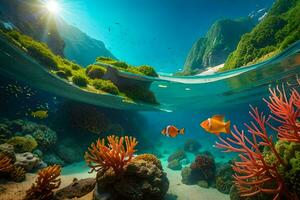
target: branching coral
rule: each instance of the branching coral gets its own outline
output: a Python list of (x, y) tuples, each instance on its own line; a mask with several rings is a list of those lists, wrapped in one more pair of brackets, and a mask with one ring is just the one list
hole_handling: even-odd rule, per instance
[[(268, 125), (274, 129), (278, 134), (279, 139), (282, 140), (292, 142), (300, 142), (300, 124), (296, 121), (300, 116), (300, 94), (296, 89), (292, 89), (290, 97), (287, 96), (284, 87), (281, 91), (278, 86), (276, 89), (269, 89), (271, 96), (269, 97), (269, 101), (265, 99), (264, 100), (268, 105), (272, 114), (268, 117), (282, 124), (278, 127), (274, 127), (269, 122)], [(298, 81), (300, 85), (300, 81), (298, 80)]]
[(0, 173), (5, 173), (9, 172), (12, 168), (13, 166), (10, 158), (7, 156), (1, 153), (0, 156)]
[[(94, 171), (100, 172), (104, 172), (110, 168), (112, 168), (116, 174), (122, 173), (124, 165), (128, 163), (132, 158), (135, 151), (135, 148), (138, 142), (137, 142), (136, 138), (126, 136), (124, 137), (118, 137), (113, 135), (107, 137), (108, 143), (109, 144), (105, 145), (105, 139), (98, 139), (96, 143), (92, 143), (91, 148), (90, 146), (85, 154), (85, 159), (88, 165), (91, 169), (91, 173)], [(125, 141), (125, 146), (123, 145)]]
[[(279, 140), (283, 141), (300, 143), (300, 128), (298, 120), (300, 116), (299, 104), (300, 94), (295, 88), (291, 90), (291, 94), (288, 96), (284, 88), (281, 91), (278, 86), (276, 89), (270, 89), (270, 96), (268, 100), (264, 99), (268, 106), (271, 112), (268, 118), (262, 113), (259, 113), (258, 109), (251, 107), (252, 111), (249, 112), (254, 120), (249, 123), (251, 124), (245, 124), (250, 136), (241, 131), (234, 125), (234, 131), (231, 132), (231, 136), (224, 139), (219, 136), (220, 143), (216, 142), (216, 147), (224, 149), (227, 152), (235, 152), (239, 153), (240, 161), (236, 161), (233, 166), (233, 170), (236, 172), (234, 176), (236, 186), (242, 196), (246, 197), (250, 196), (254, 196), (260, 193), (270, 194), (274, 196), (273, 200), (284, 199), (288, 199), (292, 200), (299, 199), (296, 193), (288, 188), (282, 171), (286, 171), (290, 168), (289, 163), (284, 159), (280, 155), (274, 144), (272, 135), (268, 136), (267, 129), (268, 126), (277, 132)], [(277, 127), (273, 126), (270, 122), (271, 118), (281, 125)], [(266, 156), (262, 149), (268, 149), (270, 155)], [(299, 86), (300, 84), (300, 80), (297, 79)], [(273, 158), (270, 161), (270, 156)]]
[(58, 177), (60, 176), (61, 168), (59, 165), (54, 165), (43, 169), (38, 172), (38, 176), (35, 182), (31, 187), (30, 189), (26, 191), (26, 195), (24, 199), (25, 200), (31, 200), (36, 199), (45, 200), (49, 200), (54, 199), (53, 196), (54, 195), (53, 190), (58, 188), (60, 186), (61, 182), (61, 181)]

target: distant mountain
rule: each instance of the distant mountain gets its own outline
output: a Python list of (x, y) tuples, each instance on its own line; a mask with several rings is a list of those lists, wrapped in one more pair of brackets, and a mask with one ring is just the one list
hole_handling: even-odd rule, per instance
[(29, 36), (38, 41), (46, 43), (53, 52), (59, 55), (64, 56), (70, 60), (73, 60), (79, 64), (85, 66), (94, 62), (97, 56), (102, 56), (114, 58), (114, 57), (105, 47), (104, 43), (90, 37), (77, 28), (68, 24), (62, 20), (57, 20), (50, 16), (42, 2), (44, 1), (36, 0), (0, 0), (0, 25), (8, 28), (12, 27)]
[(40, 41), (45, 42), (54, 53), (61, 55), (63, 55), (64, 42), (58, 33), (55, 21), (47, 12), (43, 6), (42, 1), (36, 0), (0, 0), (0, 20), (6, 23), (6, 25), (11, 24), (15, 28), (19, 30), (23, 33), (30, 36), (36, 40)]
[(231, 19), (220, 20), (214, 23), (208, 31), (205, 37), (198, 39), (189, 52), (185, 62), (184, 67), (183, 74), (190, 74), (194, 71), (199, 71), (203, 70), (208, 67), (215, 66), (224, 63), (230, 53), (234, 51), (242, 35), (247, 32), (251, 31), (255, 24), (254, 20), (250, 17), (238, 20), (229, 20)]
[(69, 59), (74, 61), (83, 66), (85, 66), (92, 63), (96, 60), (96, 57), (102, 56), (106, 57), (115, 58), (114, 57), (110, 51), (106, 49), (106, 48), (103, 42), (95, 39), (82, 32), (82, 31), (75, 27), (66, 23), (65, 21), (61, 20), (57, 23), (57, 27), (60, 35), (63, 39), (65, 43), (64, 53), (65, 57)]
[(221, 70), (227, 70), (259, 62), (274, 55), (278, 53), (296, 41), (300, 40), (300, 0), (277, 0), (273, 5), (268, 13), (254, 29), (249, 33), (243, 35), (235, 51), (231, 53), (227, 60), (226, 60), (224, 68)]

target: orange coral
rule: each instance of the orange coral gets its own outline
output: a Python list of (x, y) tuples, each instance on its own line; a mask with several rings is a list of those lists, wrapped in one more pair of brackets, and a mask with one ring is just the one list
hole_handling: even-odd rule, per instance
[[(90, 146), (85, 154), (85, 159), (88, 165), (91, 169), (90, 174), (94, 171), (100, 172), (104, 172), (110, 168), (112, 168), (116, 174), (121, 173), (125, 164), (129, 162), (132, 158), (135, 151), (136, 153), (135, 147), (138, 143), (136, 138), (127, 136), (123, 137), (118, 137), (113, 135), (107, 137), (108, 144), (105, 146), (105, 139), (98, 139), (96, 143), (92, 143), (91, 148)], [(125, 146), (123, 145), (125, 140)]]
[(5, 172), (9, 172), (12, 169), (13, 165), (10, 158), (7, 156), (3, 154), (0, 154), (0, 171), (1, 173)]
[(61, 168), (59, 165), (52, 165), (54, 166), (50, 166), (43, 169), (38, 172), (38, 176), (35, 182), (36, 183), (32, 185), (30, 189), (26, 191), (26, 195), (24, 199), (25, 200), (38, 200), (36, 199), (45, 200), (49, 200), (53, 199), (53, 194), (54, 196), (53, 190), (58, 188), (60, 186), (61, 182), (61, 181), (58, 177), (60, 176)]

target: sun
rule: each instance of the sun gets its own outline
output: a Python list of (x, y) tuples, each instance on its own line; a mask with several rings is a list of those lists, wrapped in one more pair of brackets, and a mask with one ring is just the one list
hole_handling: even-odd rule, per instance
[(47, 10), (51, 13), (56, 15), (57, 14), (60, 12), (61, 8), (58, 2), (54, 0), (49, 0), (48, 2), (47, 0), (45, 7), (46, 5)]

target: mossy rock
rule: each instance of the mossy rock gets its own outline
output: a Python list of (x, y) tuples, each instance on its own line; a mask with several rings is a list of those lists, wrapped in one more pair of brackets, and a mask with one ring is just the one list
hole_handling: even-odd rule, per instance
[(122, 89), (121, 92), (123, 92), (127, 95), (126, 96), (135, 101), (138, 101), (147, 103), (155, 105), (159, 105), (158, 101), (157, 101), (155, 96), (153, 92), (148, 89), (141, 87), (137, 86)]
[(17, 153), (32, 152), (38, 145), (38, 144), (34, 138), (30, 135), (25, 135), (27, 136), (17, 136), (12, 138), (7, 141), (7, 143), (13, 145), (14, 147), (15, 152)]
[(99, 79), (103, 77), (103, 76), (106, 72), (106, 68), (102, 67), (103, 66), (93, 65), (89, 65), (86, 70), (86, 74), (89, 78), (94, 79)]
[(68, 79), (68, 75), (62, 70), (58, 70), (60, 71), (56, 71), (55, 74), (61, 78), (66, 79)]
[(124, 62), (120, 61), (117, 61), (111, 64), (114, 66), (122, 69), (127, 69), (128, 68), (128, 64)]
[(76, 85), (80, 87), (86, 87), (88, 83), (88, 82), (87, 78), (81, 75), (76, 75), (72, 77), (72, 82)]
[(97, 57), (96, 60), (98, 62), (105, 62), (103, 63), (108, 62), (112, 62), (116, 60), (113, 59), (108, 57), (100, 56), (101, 57)]
[(119, 94), (119, 90), (116, 85), (109, 80), (104, 80), (98, 79), (93, 81), (93, 85), (96, 89), (101, 90), (108, 93), (116, 95)]
[(145, 65), (137, 67), (137, 70), (140, 72), (144, 75), (154, 77), (158, 77), (158, 75), (154, 69), (153, 67)]

